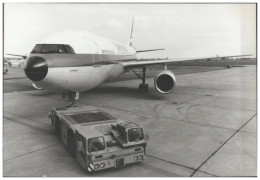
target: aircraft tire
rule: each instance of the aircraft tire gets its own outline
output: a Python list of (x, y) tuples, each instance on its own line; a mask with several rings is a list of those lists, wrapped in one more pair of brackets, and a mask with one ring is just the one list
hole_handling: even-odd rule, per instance
[(139, 90), (142, 91), (142, 89), (143, 85), (141, 84), (139, 84)]
[(145, 84), (144, 88), (144, 92), (148, 92), (149, 86), (148, 84)]
[(139, 84), (139, 90), (142, 92), (147, 92), (149, 88), (149, 85), (148, 84), (142, 85), (144, 84)]

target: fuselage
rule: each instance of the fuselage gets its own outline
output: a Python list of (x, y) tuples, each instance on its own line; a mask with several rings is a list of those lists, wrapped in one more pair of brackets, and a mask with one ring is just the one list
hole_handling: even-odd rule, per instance
[(53, 35), (38, 43), (36, 45), (26, 60), (24, 70), (27, 77), (38, 87), (55, 91), (70, 92), (80, 92), (89, 90), (98, 86), (103, 83), (108, 81), (116, 77), (125, 72), (124, 68), (119, 62), (126, 61), (136, 60), (136, 50), (130, 46), (123, 45), (117, 42), (88, 33), (72, 32), (64, 32)]

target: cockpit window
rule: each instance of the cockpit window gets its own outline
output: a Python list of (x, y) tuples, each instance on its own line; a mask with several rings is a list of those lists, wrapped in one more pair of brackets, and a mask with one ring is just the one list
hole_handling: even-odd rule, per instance
[(58, 53), (71, 54), (75, 54), (74, 50), (73, 49), (70, 45), (56, 44), (37, 44), (32, 51), (31, 54), (42, 53)]
[(57, 53), (58, 51), (58, 45), (52, 44), (48, 45), (44, 45), (43, 50), (42, 48), (42, 53)]
[(33, 54), (36, 53), (40, 53), (42, 51), (43, 47), (43, 45), (41, 44), (37, 44), (34, 48), (31, 53)]
[(63, 46), (65, 49), (67, 53), (71, 54), (75, 54), (75, 53), (72, 47), (68, 45), (63, 45)]
[(66, 53), (66, 52), (63, 45), (59, 45), (58, 48), (58, 52), (61, 53)]

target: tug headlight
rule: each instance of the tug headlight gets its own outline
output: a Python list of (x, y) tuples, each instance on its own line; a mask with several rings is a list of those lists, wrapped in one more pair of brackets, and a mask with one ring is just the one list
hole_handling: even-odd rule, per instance
[(143, 160), (143, 155), (140, 155), (139, 158), (141, 160)]
[(105, 163), (101, 163), (100, 166), (102, 168), (106, 167), (105, 166)]
[(136, 162), (138, 160), (138, 156), (135, 156), (134, 159)]
[(99, 167), (99, 164), (97, 164), (93, 167), (96, 169), (100, 168)]

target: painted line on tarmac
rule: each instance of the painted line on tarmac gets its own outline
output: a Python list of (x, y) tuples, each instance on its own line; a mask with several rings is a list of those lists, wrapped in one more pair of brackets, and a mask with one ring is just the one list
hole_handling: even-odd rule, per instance
[(151, 170), (154, 172), (156, 172), (162, 175), (165, 175), (167, 177), (184, 177), (178, 174), (176, 174), (172, 172), (165, 170), (161, 168), (156, 167), (148, 164), (143, 163), (138, 165), (141, 166), (143, 168)]
[(28, 155), (33, 153), (39, 151), (53, 147), (60, 144), (61, 143), (55, 143), (57, 144), (53, 144), (43, 148), (32, 151), (18, 156), (7, 159), (2, 162), (6, 162), (14, 159)]
[[(31, 121), (32, 121), (45, 125), (49, 126), (50, 124), (45, 123), (38, 121), (35, 120), (30, 118), (19, 115), (8, 111), (3, 111), (13, 115), (26, 119), (27, 119)], [(10, 120), (11, 119), (17, 121), (16, 119), (5, 116), (3, 117), (6, 118)]]
[(180, 164), (176, 163), (166, 160), (160, 158), (150, 155), (146, 154), (146, 156), (159, 160), (172, 164), (186, 168), (190, 169), (195, 170), (194, 168)]
[(205, 163), (219, 151), (229, 140), (233, 137), (246, 125), (256, 116), (256, 114), (252, 117), (237, 130), (236, 131), (233, 135), (232, 135), (218, 148), (202, 163), (199, 167), (194, 170), (194, 172), (189, 176), (192, 177)]
[[(189, 169), (193, 170), (197, 170), (191, 167), (187, 166), (177, 163), (176, 163), (163, 159), (150, 155), (146, 154), (146, 156), (156, 159), (162, 161), (172, 164), (178, 166)], [(201, 172), (212, 176), (217, 177), (216, 175), (212, 174), (199, 170)]]
[[(200, 172), (208, 175), (211, 176), (215, 177), (219, 177), (219, 176), (206, 172), (199, 170), (196, 172)], [(198, 175), (198, 177), (199, 177), (199, 176)]]
[(16, 119), (4, 116), (4, 119), (12, 122), (15, 123), (28, 127), (33, 129), (36, 130), (46, 133), (50, 134), (49, 127), (48, 130), (46, 129), (44, 129), (40, 127), (27, 123), (20, 121)]

